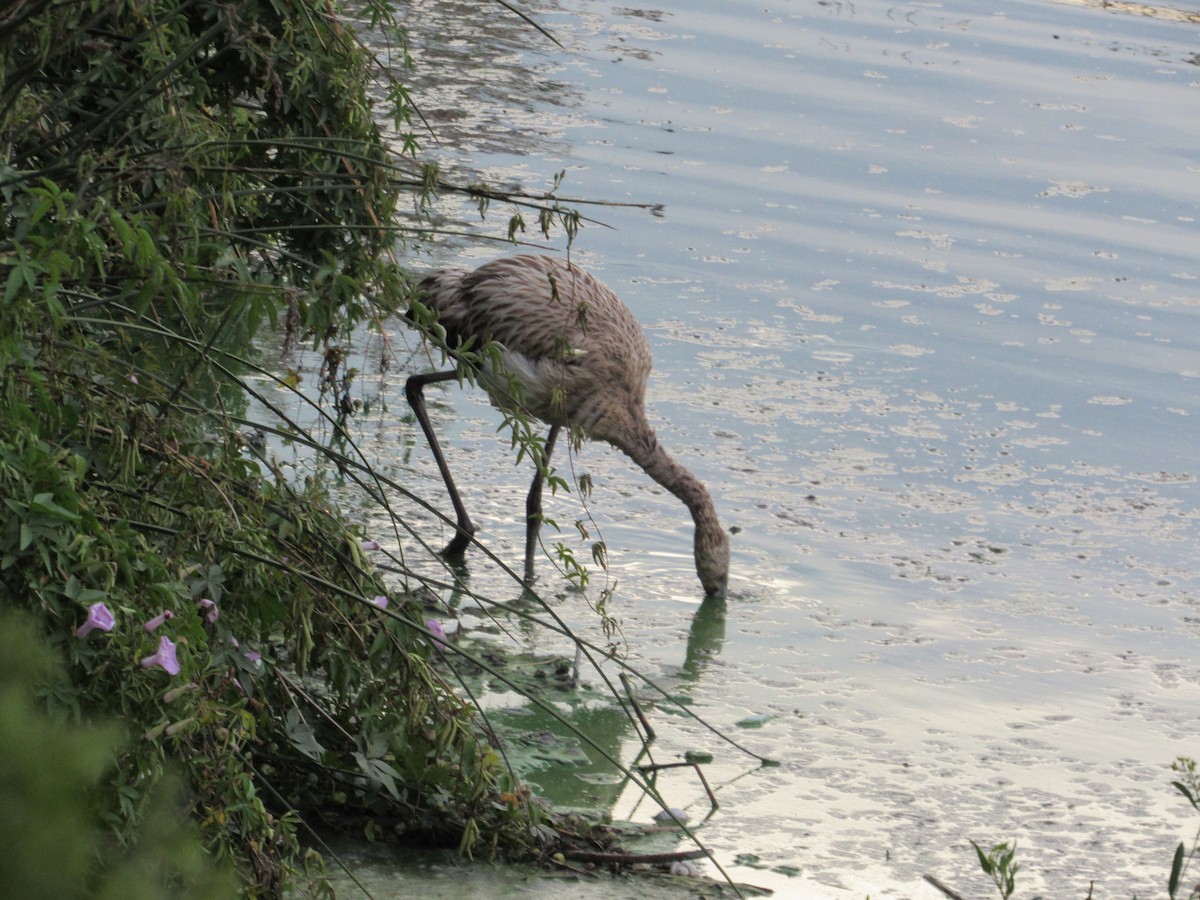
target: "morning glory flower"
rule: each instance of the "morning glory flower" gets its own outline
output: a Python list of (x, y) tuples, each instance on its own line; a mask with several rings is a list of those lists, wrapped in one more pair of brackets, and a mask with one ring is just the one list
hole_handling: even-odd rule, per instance
[(261, 669), (263, 664), (261, 652), (252, 650), (243, 653), (243, 657), (249, 661), (256, 669)]
[(369, 602), (374, 606), (380, 609), (386, 609), (389, 603), (387, 595), (377, 595)]
[(82, 640), (92, 631), (97, 629), (107, 632), (111, 631), (116, 623), (114, 617), (103, 602), (98, 602), (91, 605), (88, 609), (88, 615), (85, 623), (76, 630), (75, 637)]
[(154, 631), (162, 625), (166, 621), (174, 618), (174, 614), (169, 611), (163, 611), (160, 615), (153, 618), (144, 624), (143, 628), (146, 633), (150, 633)]
[(432, 636), (432, 643), (435, 648), (440, 651), (444, 651), (446, 648), (447, 635), (441, 623), (436, 619), (429, 619), (425, 625)]
[(182, 670), (176, 654), (176, 645), (165, 635), (160, 638), (159, 646), (156, 653), (141, 660), (140, 665), (146, 668), (157, 666), (163, 668), (169, 675), (177, 675)]
[(215, 624), (218, 619), (219, 613), (218, 609), (214, 601), (207, 598), (199, 599), (199, 606), (202, 610), (206, 610), (206, 618), (209, 624)]

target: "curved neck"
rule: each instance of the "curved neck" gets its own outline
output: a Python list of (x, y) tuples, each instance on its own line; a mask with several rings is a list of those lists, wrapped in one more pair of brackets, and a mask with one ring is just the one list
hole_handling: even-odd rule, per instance
[(635, 445), (633, 450), (621, 447), (652, 479), (679, 499), (687, 506), (697, 524), (717, 521), (716, 511), (706, 486), (664, 449), (651, 433), (651, 446)]
[(629, 440), (614, 444), (631, 458), (654, 480), (684, 503), (689, 510), (695, 524), (694, 550), (697, 572), (707, 594), (724, 594), (728, 575), (729, 561), (729, 547), (728, 536), (722, 529), (710, 494), (705, 485), (686, 468), (675, 460), (659, 443), (653, 430), (647, 424), (642, 432)]

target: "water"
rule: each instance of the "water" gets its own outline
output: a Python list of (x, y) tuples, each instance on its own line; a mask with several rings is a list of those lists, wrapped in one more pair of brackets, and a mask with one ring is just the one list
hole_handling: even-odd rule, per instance
[[(416, 92), (443, 143), (426, 151), (449, 171), (542, 192), (565, 169), (564, 195), (661, 206), (588, 208), (609, 227), (586, 227), (570, 253), (623, 295), (647, 329), (656, 357), (650, 413), (664, 443), (711, 486), (725, 522), (736, 527), (731, 595), (725, 611), (700, 608), (685, 511), (613, 450), (589, 444), (572, 464), (597, 484), (588, 507), (610, 549), (627, 656), (645, 673), (692, 698), (694, 710), (782, 766), (759, 770), (686, 719), (657, 710), (657, 759), (694, 748), (717, 754), (708, 772), (722, 807), (698, 832), (734, 877), (793, 897), (941, 897), (921, 876), (930, 872), (970, 897), (990, 894), (967, 842), (1019, 841), (1019, 895), (1125, 897), (1162, 895), (1174, 846), (1195, 829), (1169, 784), (1172, 758), (1200, 754), (1196, 454), (1200, 380), (1200, 181), (1196, 23), (1166, 10), (1033, 1), (1004, 3), (664, 2), (651, 10), (572, 0), (531, 11), (566, 47), (557, 48), (494, 5), (411, 3), (415, 57), (439, 64), (437, 91)], [(524, 480), (484, 398), (452, 389), (437, 397), (436, 415), (485, 545), (519, 568)], [(389, 407), (364, 425), (367, 448), (424, 495), (444, 505), (437, 473), (415, 429), (401, 424), (403, 370), (374, 381)], [(612, 792), (556, 771), (555, 791), (647, 822), (654, 811), (631, 790)], [(432, 263), (472, 263), (513, 251), (502, 245), (448, 239)], [(708, 805), (694, 777), (664, 780), (668, 801), (702, 816)], [(470, 587), (501, 599), (515, 592), (497, 568), (474, 558)], [(586, 634), (597, 631), (582, 602), (568, 597), (557, 608)], [(559, 496), (548, 511), (570, 530), (580, 501)], [(508, 210), (495, 208), (475, 236), (504, 235)], [(634, 755), (633, 733), (608, 732), (615, 752)], [(392, 350), (416, 346), (398, 324)], [(383, 532), (379, 512), (360, 513)]]

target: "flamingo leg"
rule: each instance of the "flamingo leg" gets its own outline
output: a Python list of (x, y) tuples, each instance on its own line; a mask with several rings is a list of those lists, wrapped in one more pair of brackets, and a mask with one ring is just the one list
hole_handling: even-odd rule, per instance
[(525, 580), (527, 584), (531, 584), (534, 577), (534, 557), (540, 528), (542, 521), (542, 493), (545, 475), (561, 426), (552, 425), (544, 444), (541, 464), (537, 468), (527, 497), (526, 511)]
[(406, 397), (428, 441), (448, 492), (457, 520), (457, 532), (442, 552), (446, 558), (461, 559), (470, 543), (476, 529), (471, 521), (453, 479), (443, 452), (431, 425), (422, 391), (425, 385), (456, 379), (458, 373), (454, 370), (420, 374), (409, 377), (406, 383)]

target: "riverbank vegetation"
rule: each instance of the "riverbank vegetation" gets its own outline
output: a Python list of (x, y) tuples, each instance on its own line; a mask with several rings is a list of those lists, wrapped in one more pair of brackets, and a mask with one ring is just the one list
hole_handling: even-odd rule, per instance
[[(329, 504), (318, 481), (298, 484), (271, 464), (260, 425), (245, 416), (256, 385), (275, 377), (255, 362), (251, 339), (265, 326), (323, 349), (323, 412), (332, 430), (350, 412), (342, 342), (354, 326), (402, 307), (408, 287), (395, 257), (424, 233), (438, 178), (411, 161), (419, 118), (403, 83), (404, 33), (387, 3), (369, 0), (355, 7), (356, 26), (380, 35), (395, 55), (385, 63), (326, 0), (128, 0), (66, 4), (21, 0), (0, 12), (0, 391), (0, 580), (5, 658), (0, 729), (6, 798), (0, 828), (9, 840), (1, 880), (24, 896), (226, 895), (231, 872), (247, 894), (277, 894), (289, 885), (319, 889), (321, 858), (302, 849), (304, 824), (346, 824), (460, 847), (465, 854), (540, 852), (554, 842), (545, 812), (513, 778), (432, 663), (438, 643), (413, 598), (389, 590), (366, 559), (364, 540)], [(390, 490), (347, 454), (344, 471), (386, 507)], [(272, 438), (309, 443), (302, 430), (275, 426)], [(56, 864), (64, 841), (75, 849), (69, 866)], [(191, 826), (165, 829), (178, 811)]]
[[(324, 455), (381, 510), (403, 490), (360, 462), (340, 424), (355, 411), (345, 344), (352, 331), (407, 305), (402, 261), (430, 235), (439, 192), (462, 190), (485, 206), (515, 198), (481, 187), (449, 184), (412, 156), (422, 134), (420, 114), (403, 81), (405, 33), (385, 0), (356, 3), (353, 22), (328, 0), (89, 0), (77, 3), (17, 0), (0, 10), (0, 705), (0, 885), (20, 897), (217, 897), (324, 892), (324, 859), (308, 826), (343, 828), (385, 839), (453, 846), (466, 855), (555, 856), (569, 839), (591, 840), (589, 823), (557, 818), (514, 777), (477, 714), (444, 680), (442, 636), (415, 598), (384, 582), (370, 560), (378, 535), (361, 534), (332, 506), (320, 480), (300, 480), (276, 466), (266, 447), (282, 440)], [(252, 401), (270, 408), (268, 385), (292, 386), (252, 344), (265, 328), (321, 350), (319, 419), (336, 450), (277, 413), (266, 423), (248, 413)], [(1015, 849), (999, 844), (978, 857), (1003, 897), (1014, 895)], [(1168, 881), (1170, 897), (1195, 897), (1196, 842), (1178, 847)], [(569, 211), (517, 197), (542, 230), (579, 224)], [(1195, 808), (1200, 794), (1194, 766), (1181, 760), (1176, 787)], [(623, 858), (600, 849), (583, 859), (607, 865)], [(702, 854), (654, 854), (658, 862)]]

